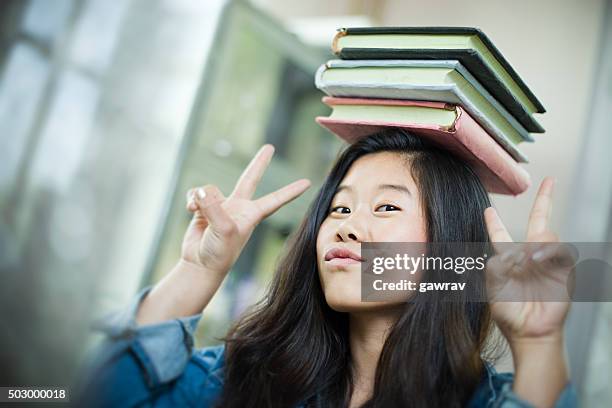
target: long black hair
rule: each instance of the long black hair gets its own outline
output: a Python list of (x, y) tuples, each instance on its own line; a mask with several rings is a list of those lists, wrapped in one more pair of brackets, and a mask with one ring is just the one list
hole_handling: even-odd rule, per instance
[[(225, 385), (218, 405), (224, 407), (290, 407), (302, 402), (308, 406), (348, 407), (353, 386), (348, 335), (348, 314), (332, 310), (327, 304), (318, 276), (316, 243), (320, 226), (328, 215), (332, 200), (340, 183), (353, 163), (362, 156), (385, 151), (397, 152), (405, 157), (421, 194), (429, 242), (488, 242), (483, 212), (490, 204), (486, 190), (470, 166), (444, 150), (435, 147), (405, 130), (391, 128), (365, 138), (347, 147), (339, 156), (299, 227), (289, 240), (266, 295), (230, 329), (226, 338)], [(465, 301), (408, 303), (386, 339), (377, 367), (373, 395), (364, 407), (414, 407), (461, 406), (465, 404), (482, 378), (484, 368), (481, 356), (491, 325), (490, 311), (486, 302)]]

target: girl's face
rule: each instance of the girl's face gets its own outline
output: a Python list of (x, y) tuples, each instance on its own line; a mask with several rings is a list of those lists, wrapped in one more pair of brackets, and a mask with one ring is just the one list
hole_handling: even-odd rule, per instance
[(322, 224), (317, 239), (317, 256), (319, 276), (327, 302), (332, 309), (343, 312), (371, 310), (397, 306), (398, 302), (361, 302), (361, 263), (344, 258), (325, 259), (330, 257), (329, 251), (336, 249), (345, 249), (361, 256), (361, 242), (427, 242), (426, 224), (421, 206), (419, 192), (410, 172), (406, 159), (396, 152), (381, 152), (363, 156), (354, 162), (341, 183), (334, 197), (327, 217)]

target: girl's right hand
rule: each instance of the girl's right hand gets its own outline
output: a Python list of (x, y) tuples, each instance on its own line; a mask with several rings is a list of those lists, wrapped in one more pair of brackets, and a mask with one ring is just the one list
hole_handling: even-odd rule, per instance
[(187, 209), (194, 214), (183, 239), (181, 254), (181, 260), (195, 265), (216, 274), (225, 275), (232, 267), (255, 228), (262, 220), (303, 193), (310, 185), (310, 180), (301, 179), (258, 199), (251, 199), (274, 153), (274, 147), (266, 143), (257, 153), (243, 172), (230, 196), (225, 198), (220, 190), (214, 185), (207, 185), (189, 190), (187, 194)]

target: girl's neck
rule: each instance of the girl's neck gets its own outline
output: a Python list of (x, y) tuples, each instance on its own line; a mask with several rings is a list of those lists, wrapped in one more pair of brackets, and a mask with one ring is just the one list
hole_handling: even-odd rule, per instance
[(353, 397), (351, 400), (351, 406), (356, 406), (365, 401), (370, 397), (373, 390), (376, 370), (382, 348), (391, 328), (399, 316), (399, 309), (384, 309), (385, 310), (351, 312), (349, 316), (349, 339), (353, 372), (354, 388)]

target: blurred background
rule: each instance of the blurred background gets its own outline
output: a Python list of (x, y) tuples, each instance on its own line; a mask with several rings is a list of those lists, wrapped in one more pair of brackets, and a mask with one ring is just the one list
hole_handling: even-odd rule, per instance
[[(524, 239), (529, 210), (538, 184), (547, 174), (557, 178), (552, 226), (566, 242), (612, 241), (612, 134), (612, 0), (467, 1), (365, 0), (251, 0), (2, 0), (0, 6), (0, 300), (0, 385), (69, 385), (96, 338), (90, 330), (92, 319), (125, 305), (138, 290), (159, 280), (176, 262), (189, 214), (183, 209), (188, 188), (213, 182), (228, 194), (243, 168), (262, 143), (274, 143), (277, 153), (258, 190), (259, 196), (304, 176), (315, 184), (307, 193), (261, 224), (208, 309), (198, 330), (198, 347), (218, 343), (231, 321), (262, 295), (286, 238), (296, 227), (342, 144), (313, 121), (315, 116), (329, 113), (313, 83), (316, 67), (332, 57), (329, 47), (337, 27), (379, 25), (437, 25), (481, 27), (548, 109), (537, 118), (547, 130), (532, 144), (520, 145), (532, 162), (526, 166), (535, 185), (520, 197), (494, 196), (493, 200), (516, 241)], [(612, 401), (612, 304), (576, 303), (566, 326), (571, 370), (585, 407)]]

